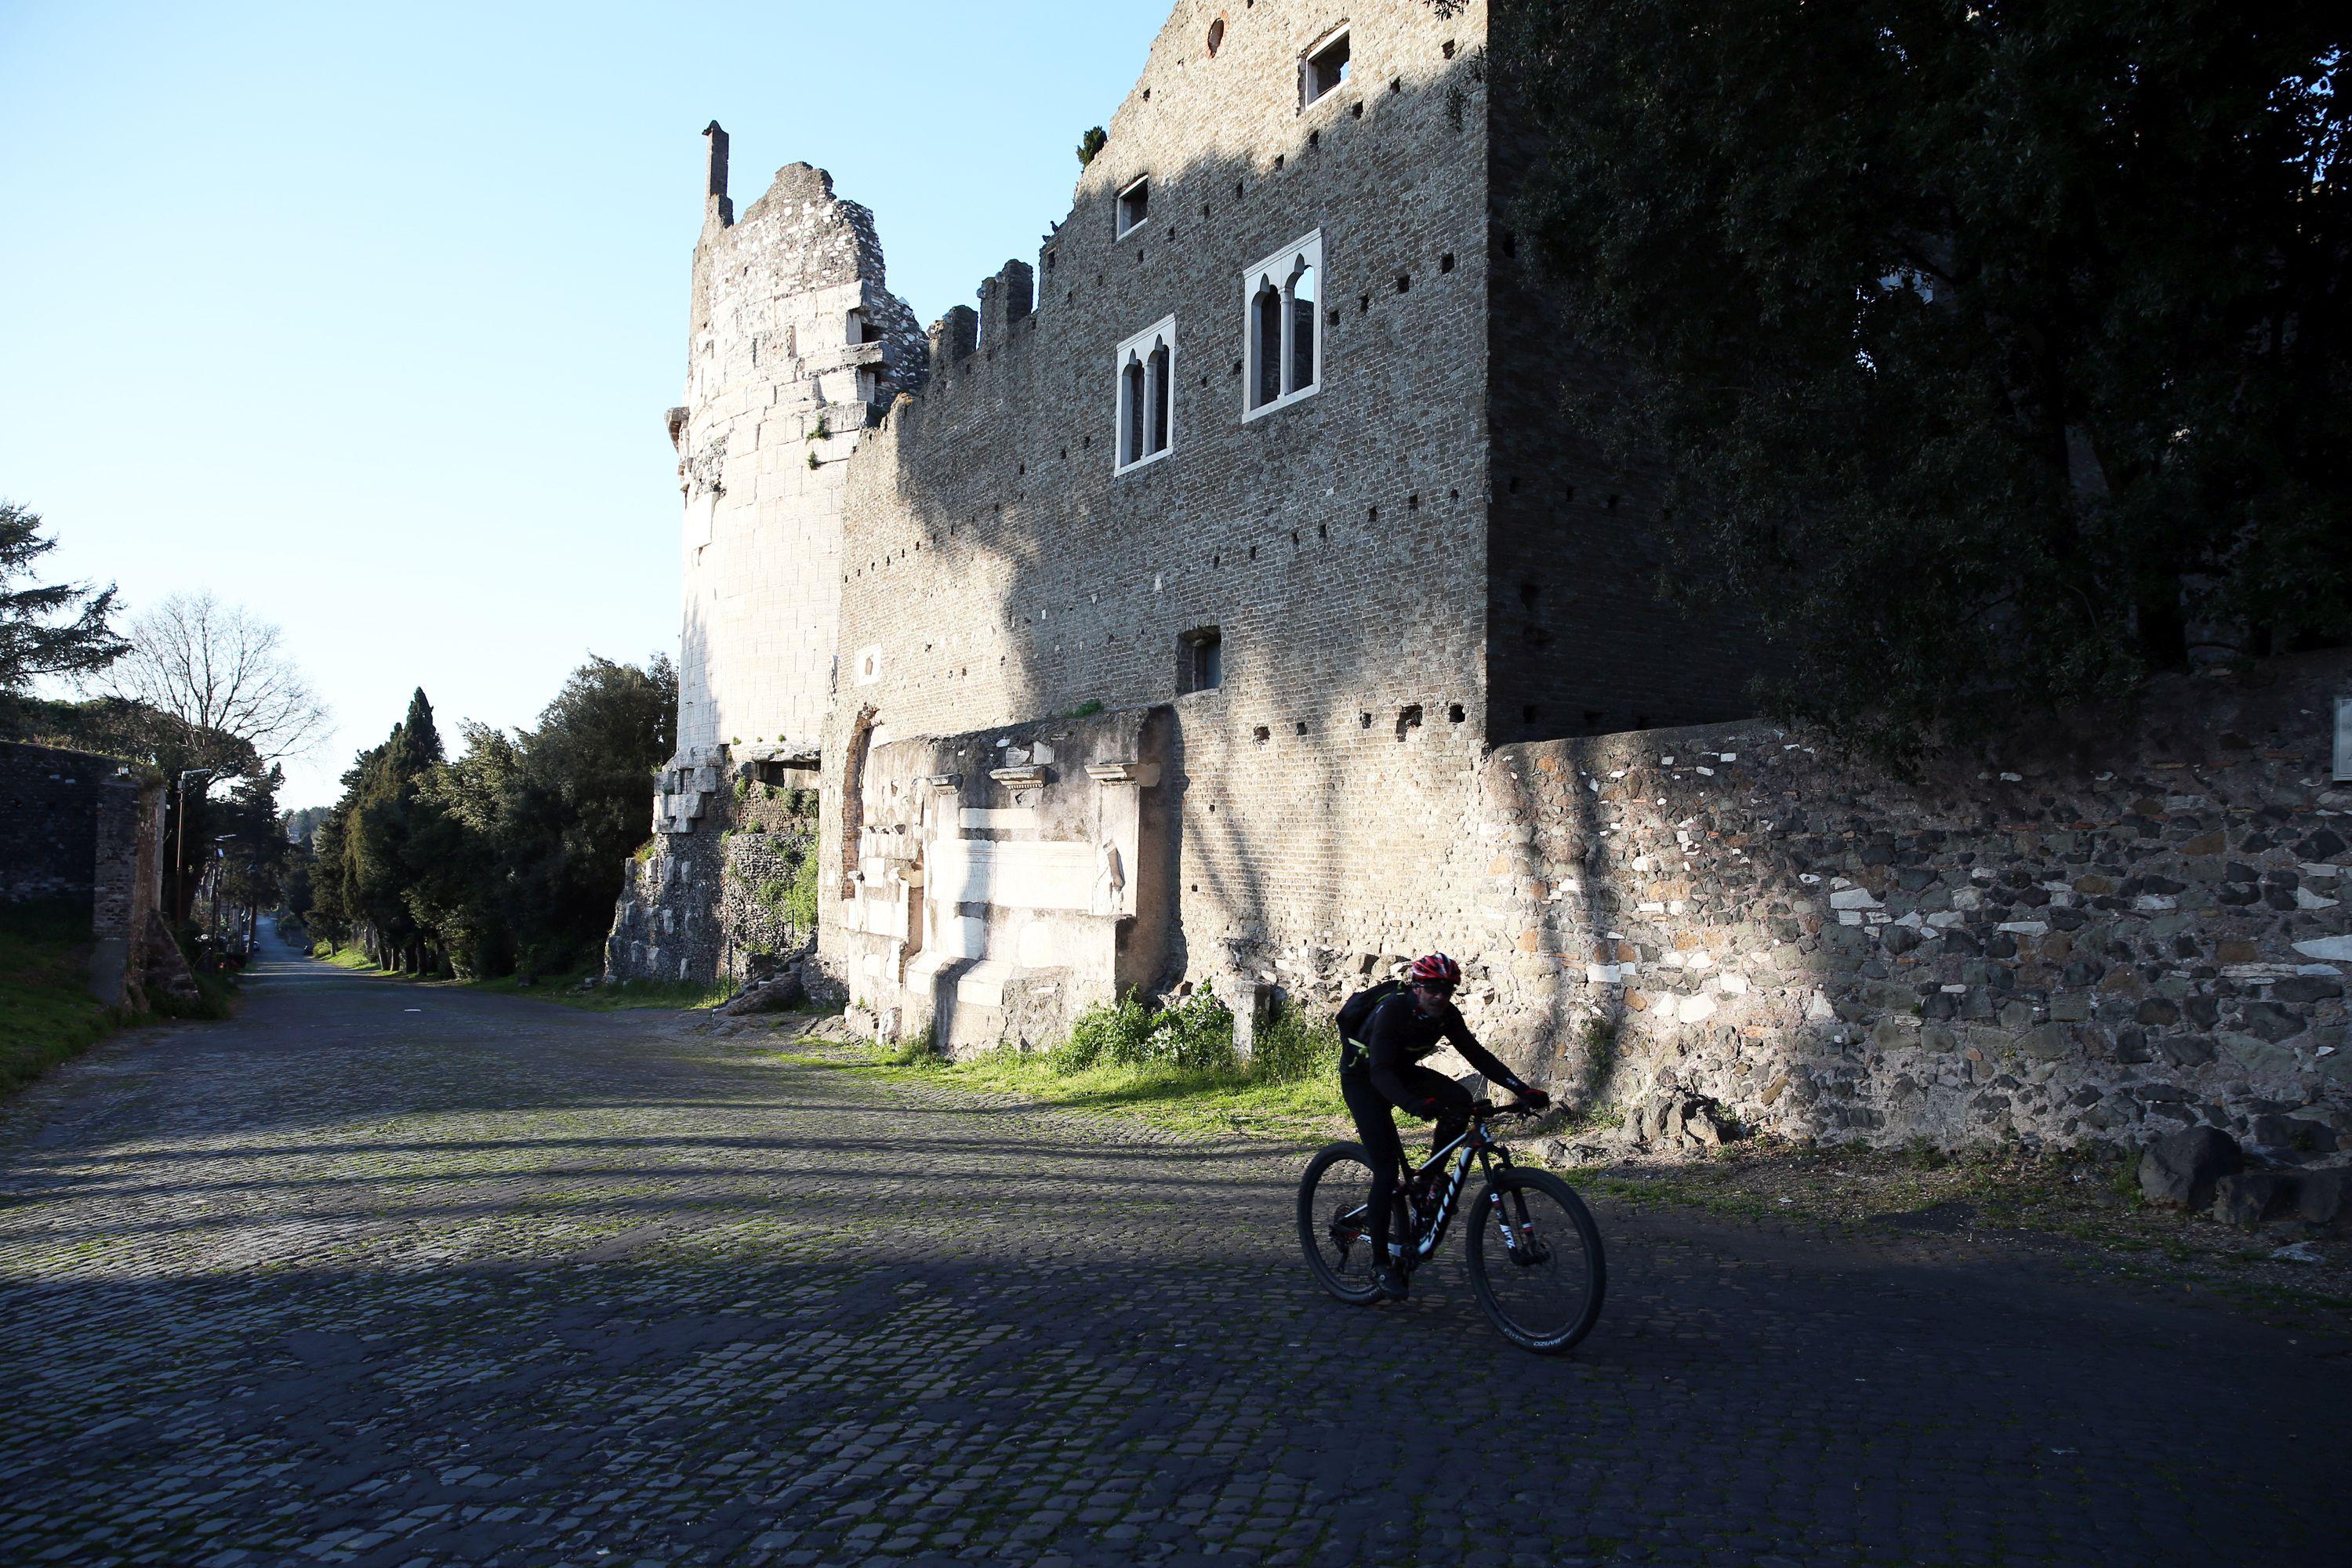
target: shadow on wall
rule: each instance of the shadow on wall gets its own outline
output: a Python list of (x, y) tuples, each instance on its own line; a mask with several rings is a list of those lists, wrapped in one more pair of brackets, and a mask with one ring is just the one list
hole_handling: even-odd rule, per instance
[[(1115, 711), (1173, 704), (1181, 960), (1163, 978), (1252, 994), (1264, 985), (1333, 1004), (1393, 956), (1440, 947), (1472, 958), (1472, 998), (1498, 995), (1493, 910), (1482, 909), (1475, 826), (1487, 718), (1487, 205), (1483, 87), (1433, 32), (1427, 69), (1373, 72), (1298, 122), (1304, 144), (1281, 156), (1202, 157), (1151, 168), (1150, 222), (1117, 237), (1108, 191), (1089, 193), (1034, 270), (1016, 265), (989, 283), (977, 351), (942, 360), (921, 399), (902, 399), (854, 457), (844, 554), (844, 688), (827, 760), (855, 755), (853, 710), (870, 706), (900, 735), (961, 733), (1099, 704)], [(1253, 416), (1245, 322), (1253, 263), (1319, 237), (1318, 391)], [(1119, 343), (1169, 316), (1176, 321), (1170, 452), (1118, 474)], [(854, 812), (844, 784), (827, 824)], [(1214, 681), (1194, 660), (1213, 643)], [(1564, 519), (1555, 550), (1576, 547)]]
[[(1752, 723), (1505, 747), (1487, 764), (1484, 831), (1507, 847), (1486, 869), (1517, 933), (1496, 1026), (1588, 1095), (1634, 1102), (1674, 1093), (1708, 1100), (1744, 1126), (1832, 1140), (2133, 1143), (2202, 1122), (2264, 1144), (2265, 1119), (2297, 1114), (2352, 1137), (2352, 1061), (2347, 1061), (2345, 975), (2352, 970), (2352, 789), (2330, 782), (2332, 698), (2352, 686), (2352, 654), (2285, 658), (2229, 679), (2159, 679), (2131, 707), (1998, 746), (1988, 759), (1943, 756), (1909, 782), (1837, 754), (1819, 737)], [(1575, 1044), (1593, 1024), (1622, 1026), (1607, 1061)]]

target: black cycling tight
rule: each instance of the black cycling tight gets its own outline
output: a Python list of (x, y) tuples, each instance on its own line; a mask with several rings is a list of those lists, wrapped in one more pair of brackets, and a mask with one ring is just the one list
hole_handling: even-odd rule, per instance
[[(1373, 1261), (1377, 1264), (1388, 1261), (1391, 1207), (1395, 1198), (1396, 1175), (1402, 1154), (1402, 1142), (1391, 1115), (1391, 1103), (1372, 1086), (1369, 1073), (1341, 1072), (1341, 1091), (1372, 1164), (1371, 1203)], [(1397, 1075), (1412, 1092), (1437, 1100), (1442, 1108), (1432, 1146), (1433, 1151), (1457, 1138), (1468, 1124), (1473, 1100), (1470, 1091), (1438, 1072), (1416, 1066), (1401, 1068)]]

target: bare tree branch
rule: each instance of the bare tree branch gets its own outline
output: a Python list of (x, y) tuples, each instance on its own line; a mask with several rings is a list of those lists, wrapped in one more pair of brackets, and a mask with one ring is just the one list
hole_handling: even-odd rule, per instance
[(208, 592), (172, 595), (129, 623), (130, 651), (109, 675), (109, 694), (148, 705), (184, 726), (191, 752), (202, 752), (207, 734), (225, 735), (250, 745), (263, 767), (306, 752), (325, 735), (330, 715), (283, 647), (281, 631), (235, 605), (223, 605)]

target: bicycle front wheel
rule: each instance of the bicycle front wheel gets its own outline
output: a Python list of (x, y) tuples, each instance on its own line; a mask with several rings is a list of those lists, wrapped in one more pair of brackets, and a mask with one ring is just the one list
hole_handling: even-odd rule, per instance
[(1481, 1306), (1504, 1336), (1524, 1348), (1545, 1355), (1564, 1352), (1586, 1336), (1598, 1320), (1605, 1292), (1605, 1265), (1600, 1235), (1589, 1211), (1566, 1183), (1549, 1173), (1512, 1167), (1494, 1172), (1479, 1200), (1466, 1239), (1468, 1270)]
[(1373, 1172), (1370, 1155), (1359, 1143), (1331, 1144), (1317, 1154), (1302, 1177), (1297, 1200), (1297, 1222), (1300, 1240), (1308, 1266), (1319, 1284), (1332, 1295), (1352, 1304), (1367, 1304), (1380, 1295), (1371, 1275), (1370, 1192)]

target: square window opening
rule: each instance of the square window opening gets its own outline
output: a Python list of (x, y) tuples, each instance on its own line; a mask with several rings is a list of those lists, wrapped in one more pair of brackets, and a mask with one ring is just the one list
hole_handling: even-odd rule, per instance
[(1347, 82), (1350, 74), (1350, 45), (1348, 31), (1342, 29), (1309, 49), (1304, 58), (1301, 71), (1302, 108), (1318, 101)]
[(1218, 689), (1222, 684), (1222, 641), (1220, 628), (1207, 626), (1185, 633), (1179, 638), (1179, 693), (1187, 694)]
[(1150, 216), (1150, 181), (1148, 176), (1137, 180), (1118, 194), (1116, 207), (1118, 237), (1123, 237), (1143, 225)]

